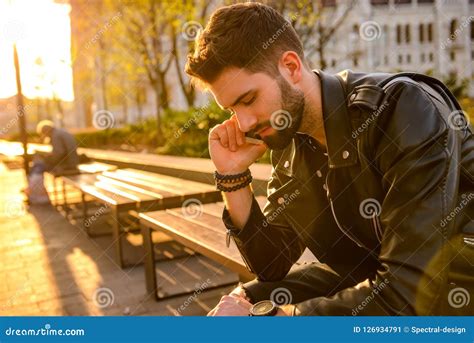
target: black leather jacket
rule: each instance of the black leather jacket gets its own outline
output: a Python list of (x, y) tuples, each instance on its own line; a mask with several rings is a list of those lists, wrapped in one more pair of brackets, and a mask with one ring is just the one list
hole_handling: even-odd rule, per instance
[[(298, 133), (286, 150), (272, 151), (272, 175), (268, 185), (268, 201), (262, 212), (254, 198), (249, 220), (241, 231), (232, 225), (228, 212), (224, 210), (223, 218), (250, 270), (262, 281), (282, 280), (307, 246), (320, 261), (326, 263), (341, 275), (350, 275), (355, 280), (354, 287), (346, 288), (330, 297), (319, 297), (296, 304), (301, 315), (350, 315), (365, 299), (365, 307), (357, 314), (370, 315), (457, 315), (474, 314), (474, 140), (471, 127), (453, 127), (453, 112), (457, 110), (425, 84), (403, 80), (395, 82), (390, 92), (383, 92), (377, 108), (370, 112), (362, 100), (357, 103), (357, 86), (374, 85), (387, 78), (389, 74), (365, 74), (345, 71), (333, 76), (316, 70), (321, 79), (324, 123), (327, 141), (327, 151), (309, 136)], [(464, 296), (461, 306), (459, 296)]]

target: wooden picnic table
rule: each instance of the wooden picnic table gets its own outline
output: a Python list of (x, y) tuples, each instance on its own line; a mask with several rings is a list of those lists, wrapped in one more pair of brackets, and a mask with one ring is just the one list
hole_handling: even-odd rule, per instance
[[(63, 191), (67, 186), (77, 189), (81, 192), (81, 199), (84, 222), (88, 217), (88, 202), (86, 196), (101, 204), (110, 210), (112, 222), (112, 231), (117, 261), (121, 267), (125, 266), (122, 249), (122, 239), (126, 232), (120, 215), (125, 212), (136, 216), (139, 212), (159, 210), (175, 207), (182, 207), (188, 204), (193, 206), (222, 200), (220, 192), (212, 185), (185, 180), (179, 178), (128, 168), (105, 172), (98, 174), (82, 174), (62, 177)], [(67, 191), (64, 191), (65, 205), (67, 209)], [(90, 226), (86, 226), (86, 230), (90, 234)], [(184, 210), (191, 210), (187, 206)]]

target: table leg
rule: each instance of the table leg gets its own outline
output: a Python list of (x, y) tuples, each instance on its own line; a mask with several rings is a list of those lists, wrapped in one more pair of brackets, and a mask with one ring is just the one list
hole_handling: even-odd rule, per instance
[(120, 267), (124, 269), (124, 265), (122, 249), (122, 239), (123, 233), (121, 229), (119, 213), (117, 207), (113, 206), (112, 209), (111, 213), (112, 217), (112, 223), (113, 243), (117, 261)]
[(146, 284), (146, 289), (148, 294), (153, 296), (155, 300), (158, 300), (157, 291), (157, 280), (155, 266), (155, 262), (153, 245), (152, 236), (152, 231), (149, 227), (145, 225), (141, 225), (141, 231), (143, 239), (143, 246), (145, 255), (144, 258), (144, 264)]

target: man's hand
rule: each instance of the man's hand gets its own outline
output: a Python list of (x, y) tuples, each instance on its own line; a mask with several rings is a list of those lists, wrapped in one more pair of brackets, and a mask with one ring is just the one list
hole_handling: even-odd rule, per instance
[(231, 293), (231, 294), (223, 296), (217, 306), (208, 313), (208, 316), (248, 316), (252, 304), (246, 300), (244, 298)]
[(211, 129), (209, 135), (209, 150), (211, 158), (218, 172), (222, 174), (235, 174), (243, 172), (253, 163), (264, 154), (267, 149), (266, 144), (253, 144), (245, 142), (245, 134), (240, 130), (235, 114), (231, 118), (216, 126)]

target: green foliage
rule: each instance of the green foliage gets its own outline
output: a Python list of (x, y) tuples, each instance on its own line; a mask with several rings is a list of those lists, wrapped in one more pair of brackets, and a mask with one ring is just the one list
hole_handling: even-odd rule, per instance
[[(159, 154), (181, 156), (209, 158), (208, 143), (208, 134), (211, 128), (229, 118), (229, 114), (218, 107), (215, 102), (211, 102), (199, 108), (194, 108), (188, 111), (168, 110), (163, 113), (162, 121), (163, 131), (165, 141), (164, 145), (157, 147), (155, 137), (157, 130), (156, 119), (150, 118), (141, 123), (137, 124), (128, 125), (122, 128), (116, 128), (84, 133), (79, 133), (75, 135), (78, 142), (79, 146), (88, 148), (109, 149), (116, 149), (130, 151), (143, 151), (154, 152)], [(261, 158), (259, 162), (269, 162), (269, 154), (267, 153)]]

